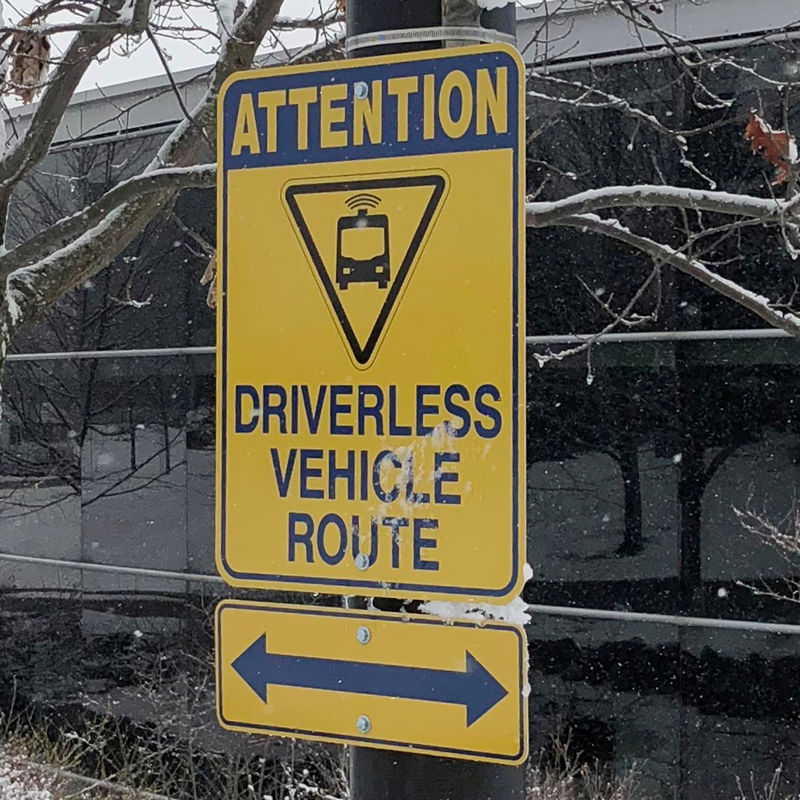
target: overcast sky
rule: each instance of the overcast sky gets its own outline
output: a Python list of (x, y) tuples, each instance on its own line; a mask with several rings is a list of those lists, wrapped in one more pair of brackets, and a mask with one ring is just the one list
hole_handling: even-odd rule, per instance
[[(145, 42), (136, 52), (127, 56), (112, 56), (107, 63), (93, 65), (88, 72), (81, 86), (82, 90), (155, 75), (162, 74), (163, 69), (150, 42)], [(192, 44), (169, 39), (161, 42), (162, 48), (170, 55), (170, 68), (174, 73), (187, 68), (213, 63), (214, 55), (201, 52)], [(280, 16), (301, 17), (318, 14), (320, 0), (284, 0)], [(281, 34), (282, 40), (287, 46), (300, 45), (308, 41), (311, 35), (308, 31)], [(216, 21), (210, 18), (206, 23), (211, 29), (216, 28)], [(331, 6), (333, 0), (322, 0), (323, 8)]]
[[(135, 51), (127, 55), (122, 53), (120, 47), (107, 59), (90, 67), (79, 88), (85, 90), (162, 74), (163, 69), (152, 44), (145, 40)], [(170, 69), (174, 72), (189, 68), (213, 63), (214, 54), (204, 53), (191, 43), (178, 41), (172, 38), (161, 41), (162, 48), (169, 56)], [(319, 7), (328, 8), (333, 5), (333, 0), (284, 0), (281, 10), (281, 16), (296, 17), (316, 16), (319, 12)], [(41, 4), (36, 0), (1, 0), (6, 23), (14, 24), (33, 8)], [(306, 31), (299, 31), (295, 33), (281, 34), (282, 40), (287, 46), (296, 46), (308, 42), (313, 35)], [(62, 54), (69, 41), (69, 35), (58, 35), (52, 40), (53, 54), (56, 59)], [(201, 23), (212, 29), (216, 29), (216, 22), (210, 14)], [(8, 98), (13, 106), (13, 98)]]
[[(149, 41), (145, 40), (133, 53), (123, 54), (120, 47), (107, 59), (90, 67), (80, 86), (80, 91), (162, 74), (163, 70), (157, 55)], [(212, 54), (203, 52), (191, 43), (169, 39), (162, 41), (162, 47), (169, 57), (170, 68), (173, 72), (212, 63), (215, 58)], [(280, 14), (287, 17), (300, 17), (317, 16), (321, 7), (328, 10), (335, 0), (284, 0)], [(39, 0), (1, 0), (6, 23), (15, 23), (31, 9), (40, 4)], [(300, 46), (310, 41), (314, 35), (307, 31), (281, 34), (283, 44), (287, 46)], [(57, 59), (68, 43), (69, 36), (62, 35), (53, 38), (53, 54)], [(203, 24), (212, 29), (216, 29), (216, 22), (209, 14)]]

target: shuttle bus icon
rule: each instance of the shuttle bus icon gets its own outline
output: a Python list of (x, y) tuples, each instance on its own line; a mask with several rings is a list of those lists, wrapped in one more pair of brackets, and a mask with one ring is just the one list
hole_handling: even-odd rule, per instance
[(351, 283), (377, 283), (380, 289), (387, 289), (390, 278), (389, 249), (389, 223), (387, 215), (370, 213), (370, 209), (374, 208), (381, 202), (374, 195), (362, 194), (349, 199), (346, 204), (357, 213), (339, 218), (337, 225), (336, 281), (341, 290), (346, 290)]

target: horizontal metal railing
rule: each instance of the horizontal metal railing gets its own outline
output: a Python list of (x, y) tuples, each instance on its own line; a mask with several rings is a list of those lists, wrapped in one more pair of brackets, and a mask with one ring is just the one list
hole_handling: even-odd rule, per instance
[(6, 360), (10, 362), (27, 361), (77, 360), (85, 359), (120, 358), (158, 358), (179, 356), (214, 355), (217, 349), (213, 346), (198, 346), (196, 347), (181, 347), (137, 349), (62, 351), (30, 353), (12, 353), (7, 355)]
[(5, 553), (0, 553), (0, 561), (78, 570), (92, 572), (108, 573), (132, 576), (205, 583), (224, 584), (220, 576), (197, 573), (192, 573), (128, 566), (104, 564), (44, 557)]
[[(572, 618), (652, 624), (779, 634), (800, 634), (800, 625), (751, 621), (670, 615), (626, 611), (534, 604), (527, 608), (533, 614)], [(771, 329), (749, 329), (611, 333), (597, 337), (592, 334), (577, 334), (526, 336), (527, 345), (572, 345), (594, 340), (597, 344), (614, 343), (748, 340), (790, 338), (787, 332)], [(218, 575), (182, 572), (118, 565), (114, 565), (5, 553), (0, 553), (0, 561), (12, 562), (51, 567), (189, 582), (196, 582), (225, 585)], [(217, 351), (214, 346), (187, 347), (24, 353), (9, 354), (7, 360), (12, 362), (120, 358), (159, 358), (181, 356), (212, 355)]]
[[(531, 346), (542, 345), (573, 345), (590, 341), (597, 344), (612, 343), (666, 342), (681, 341), (720, 341), (792, 338), (788, 332), (772, 328), (764, 329), (742, 329), (632, 332), (626, 333), (586, 334), (536, 335), (526, 337), (526, 344)], [(64, 351), (21, 353), (12, 353), (7, 356), (8, 362), (115, 358), (149, 358), (206, 355), (213, 355), (217, 352), (215, 346), (188, 346), (157, 348)]]
[[(800, 634), (800, 625), (719, 618), (711, 618), (611, 610), (591, 608), (530, 604), (526, 609), (533, 615), (539, 615), (632, 623), (643, 623), (693, 628), (721, 629), (755, 633), (786, 634)], [(4, 553), (0, 553), (0, 561), (95, 572), (110, 573), (150, 578), (225, 585), (221, 577), (214, 575), (105, 564)]]

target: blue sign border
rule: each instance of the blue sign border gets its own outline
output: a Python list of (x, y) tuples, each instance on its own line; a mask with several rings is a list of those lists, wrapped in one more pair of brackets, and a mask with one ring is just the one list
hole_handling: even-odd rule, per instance
[(392, 594), (396, 596), (443, 596), (467, 598), (506, 598), (519, 579), (522, 567), (519, 556), (521, 537), (527, 536), (520, 524), (520, 433), (519, 424), (520, 383), (519, 366), (520, 329), (525, 321), (519, 319), (520, 224), (520, 181), (524, 171), (524, 128), (517, 113), (509, 113), (508, 133), (496, 137), (467, 136), (455, 141), (441, 135), (428, 141), (417, 137), (404, 145), (390, 150), (376, 145), (353, 147), (343, 156), (341, 149), (314, 149), (315, 161), (325, 162), (499, 149), (511, 149), (513, 153), (513, 207), (510, 231), (512, 241), (512, 497), (511, 576), (503, 587), (492, 589), (373, 580), (292, 576), (238, 571), (231, 568), (226, 556), (226, 545), (227, 409), (228, 334), (227, 329), (228, 174), (232, 170), (312, 161), (312, 151), (290, 158), (278, 153), (265, 156), (227, 157), (225, 145), (232, 117), (232, 97), (238, 99), (245, 89), (253, 92), (255, 81), (258, 91), (297, 86), (322, 86), (331, 71), (348, 71), (348, 80), (368, 82), (391, 72), (403, 75), (460, 68), (470, 70), (500, 65), (508, 67), (508, 94), (510, 106), (517, 97), (522, 105), (524, 72), (518, 53), (505, 45), (487, 45), (461, 53), (456, 49), (411, 55), (369, 59), (366, 64), (354, 61), (324, 63), (289, 71), (284, 68), (234, 74), (223, 87), (219, 103), (220, 108), (218, 196), (221, 256), (218, 266), (220, 331), (218, 346), (218, 405), (220, 409), (217, 419), (219, 513), (216, 543), (218, 568), (223, 579), (235, 586), (261, 589), (268, 585), (302, 591), (317, 591), (317, 587), (324, 587), (332, 592)]

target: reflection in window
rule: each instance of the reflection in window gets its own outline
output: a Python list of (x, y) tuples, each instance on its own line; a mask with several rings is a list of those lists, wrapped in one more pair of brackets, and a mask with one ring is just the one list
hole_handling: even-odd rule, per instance
[[(603, 345), (596, 349), (593, 377), (588, 383), (585, 359), (580, 357), (530, 373), (528, 387), (529, 545), (541, 587), (532, 589), (538, 597), (562, 601), (566, 591), (579, 593), (582, 604), (603, 607), (623, 602), (631, 609), (759, 617), (766, 602), (741, 586), (740, 582), (780, 582), (785, 575), (778, 557), (744, 529), (735, 512), (749, 506), (769, 509), (779, 520), (791, 507), (800, 476), (796, 455), (800, 440), (800, 409), (795, 391), (800, 375), (795, 343), (777, 341), (753, 344), (732, 342), (711, 344), (678, 343)], [(784, 618), (793, 614), (792, 606), (772, 603), (771, 613)]]

